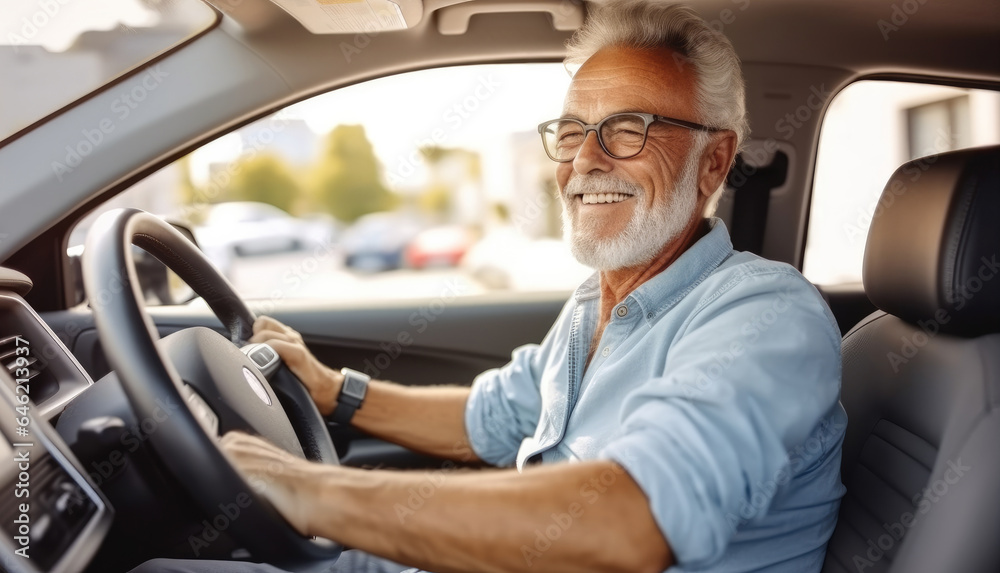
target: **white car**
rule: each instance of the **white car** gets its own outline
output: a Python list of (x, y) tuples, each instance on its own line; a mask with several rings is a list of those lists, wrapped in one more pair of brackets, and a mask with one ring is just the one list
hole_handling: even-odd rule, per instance
[(203, 223), (194, 228), (194, 233), (201, 248), (217, 266), (225, 272), (229, 270), (235, 258), (260, 257), (298, 251), (308, 251), (328, 246), (334, 237), (334, 223), (330, 220), (296, 218), (279, 208), (269, 204), (254, 202), (226, 202), (211, 206)]

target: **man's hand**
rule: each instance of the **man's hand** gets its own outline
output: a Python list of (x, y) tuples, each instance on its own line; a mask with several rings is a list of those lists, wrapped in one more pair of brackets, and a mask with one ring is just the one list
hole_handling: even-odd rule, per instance
[[(303, 535), (316, 535), (402, 563), (432, 571), (451, 572), (485, 571), (610, 572), (664, 571), (674, 562), (671, 550), (654, 519), (644, 493), (623, 468), (609, 461), (553, 464), (519, 473), (512, 469), (482, 472), (411, 471), (364, 470), (316, 464), (300, 459), (256, 437), (232, 431), (221, 439), (221, 448), (254, 491), (263, 496)], [(555, 529), (559, 534), (544, 533)]]
[(333, 413), (343, 380), (342, 374), (324, 365), (308, 350), (300, 334), (293, 329), (270, 317), (263, 316), (258, 318), (253, 325), (254, 333), (249, 342), (254, 343), (267, 343), (275, 350), (284, 362), (299, 379), (304, 383), (321, 414), (327, 416)]
[[(468, 387), (409, 387), (371, 379), (362, 408), (358, 409), (350, 424), (374, 436), (427, 454), (469, 462), (477, 460), (468, 441), (464, 418), (466, 404), (470, 391)], [(270, 344), (292, 371), (305, 385), (322, 416), (329, 416), (335, 409), (344, 378), (342, 374), (322, 364), (306, 347), (300, 334), (293, 329), (270, 317), (259, 317), (254, 324), (254, 333), (249, 342)]]
[(266, 497), (285, 519), (302, 535), (312, 535), (314, 521), (312, 515), (316, 495), (313, 486), (320, 481), (315, 475), (319, 470), (319, 466), (297, 457), (259, 438), (239, 432), (229, 432), (220, 440), (220, 447), (255, 492)]

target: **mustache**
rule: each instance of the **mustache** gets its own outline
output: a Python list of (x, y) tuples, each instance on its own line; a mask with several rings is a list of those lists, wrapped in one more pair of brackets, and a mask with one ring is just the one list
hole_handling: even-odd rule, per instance
[(638, 196), (644, 193), (643, 188), (636, 184), (608, 174), (601, 174), (597, 175), (577, 175), (568, 182), (564, 189), (564, 194), (568, 197), (574, 197), (579, 195), (597, 193), (618, 193), (633, 196)]

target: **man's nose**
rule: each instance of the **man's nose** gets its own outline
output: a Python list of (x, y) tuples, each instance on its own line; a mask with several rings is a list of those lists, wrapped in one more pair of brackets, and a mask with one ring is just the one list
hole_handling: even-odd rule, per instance
[(596, 131), (586, 133), (584, 141), (579, 150), (576, 157), (573, 162), (573, 166), (575, 171), (581, 174), (586, 174), (594, 171), (609, 172), (613, 166), (611, 157), (607, 155), (601, 146)]

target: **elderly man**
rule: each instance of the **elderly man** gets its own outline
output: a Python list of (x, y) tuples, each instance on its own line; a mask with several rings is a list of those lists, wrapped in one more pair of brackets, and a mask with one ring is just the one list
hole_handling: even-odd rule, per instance
[[(577, 259), (599, 271), (576, 290), (542, 343), (518, 348), (507, 366), (483, 373), (468, 387), (409, 388), (347, 371), (347, 376), (318, 362), (295, 331), (268, 317), (257, 320), (253, 342), (269, 342), (308, 388), (321, 412), (373, 435), (419, 451), (459, 461), (479, 461), (509, 469), (429, 475), (323, 466), (305, 462), (250, 436), (230, 434), (222, 442), (231, 459), (301, 533), (330, 538), (366, 553), (348, 551), (336, 571), (393, 571), (389, 560), (434, 571), (819, 571), (843, 491), (839, 476), (840, 448), (846, 417), (838, 402), (840, 379), (840, 336), (830, 312), (815, 289), (794, 268), (734, 250), (723, 222), (703, 216), (725, 179), (747, 130), (741, 70), (732, 45), (686, 7), (631, 2), (611, 4), (595, 12), (570, 42), (568, 63), (581, 63), (566, 96), (563, 117), (538, 126), (546, 153), (555, 161), (567, 236)], [(435, 487), (416, 508), (406, 500), (429, 482)], [(284, 471), (268, 473), (275, 461)]]

